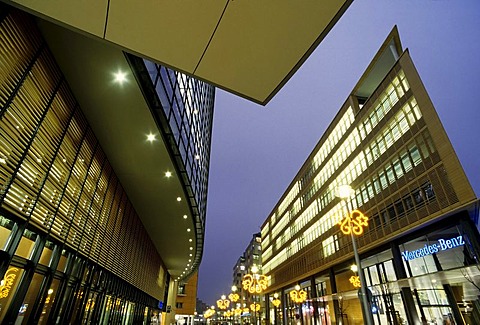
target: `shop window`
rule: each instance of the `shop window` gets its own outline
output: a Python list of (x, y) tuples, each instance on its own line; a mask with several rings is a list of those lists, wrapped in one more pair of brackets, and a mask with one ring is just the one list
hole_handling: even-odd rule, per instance
[(31, 280), (27, 293), (21, 306), (19, 310), (17, 318), (15, 324), (20, 324), (24, 323), (25, 324), (29, 321), (29, 317), (32, 316), (33, 307), (39, 292), (42, 283), (45, 277), (37, 273), (33, 276), (32, 282)]
[(43, 302), (43, 307), (41, 315), (38, 324), (40, 325), (47, 324), (49, 314), (54, 303), (56, 296), (58, 292), (60, 281), (59, 279), (54, 279), (47, 292), (47, 296), (46, 296), (44, 301)]

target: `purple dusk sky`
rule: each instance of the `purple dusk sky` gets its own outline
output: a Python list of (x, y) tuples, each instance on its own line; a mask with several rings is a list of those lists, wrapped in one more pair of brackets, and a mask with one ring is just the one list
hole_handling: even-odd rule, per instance
[[(479, 143), (480, 105), (477, 97), (480, 93), (480, 0), (355, 0), (310, 57), (265, 108), (217, 89), (215, 106), (204, 255), (199, 272), (198, 297), (211, 306), (223, 294), (228, 294), (232, 283), (233, 266), (246, 248), (253, 234), (257, 232), (305, 161), (394, 25), (398, 28), (403, 48), (408, 49), (456, 152), (477, 195), (480, 193), (480, 156)], [(256, 71), (251, 71), (253, 79)]]

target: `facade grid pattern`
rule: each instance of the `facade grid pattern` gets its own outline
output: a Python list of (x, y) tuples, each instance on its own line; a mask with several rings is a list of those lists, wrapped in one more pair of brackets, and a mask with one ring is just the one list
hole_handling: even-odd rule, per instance
[(282, 199), (262, 227), (262, 242), (265, 250), (262, 256), (264, 272), (272, 275), (272, 284), (281, 284), (304, 273), (306, 269), (322, 268), (352, 253), (349, 239), (339, 234), (338, 224), (346, 208), (335, 195), (335, 189), (341, 184), (351, 184), (356, 191), (348, 203), (350, 209), (360, 209), (370, 217), (371, 223), (359, 241), (360, 247), (370, 247), (376, 242), (393, 235), (409, 225), (418, 224), (422, 219), (433, 216), (446, 207), (458, 204), (459, 200), (446, 173), (426, 122), (405, 72), (398, 64), (365, 103), (359, 104), (358, 99), (352, 95), (341, 110), (331, 132), (323, 137)]

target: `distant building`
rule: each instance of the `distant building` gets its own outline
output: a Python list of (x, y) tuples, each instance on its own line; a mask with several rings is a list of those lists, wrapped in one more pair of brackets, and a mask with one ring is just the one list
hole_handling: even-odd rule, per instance
[(237, 261), (237, 262), (233, 268), (233, 285), (236, 286), (240, 291), (242, 287), (242, 281), (244, 276), (247, 272), (247, 268), (246, 264), (245, 257), (243, 254)]
[[(340, 227), (348, 211), (358, 210), (368, 217), (368, 225), (356, 239), (368, 290), (368, 308), (376, 324), (480, 324), (479, 295), (480, 267), (479, 204), (458, 160), (410, 57), (408, 50), (402, 50), (396, 26), (388, 37), (298, 173), (261, 228), (263, 252), (262, 257), (263, 272), (272, 278), (267, 297), (269, 323), (277, 323), (280, 319), (285, 324), (364, 324), (357, 289), (349, 279), (357, 274), (349, 268), (355, 263), (351, 237), (342, 233)], [(302, 303), (293, 302), (289, 294), (298, 283), (307, 293), (307, 299)], [(355, 191), (344, 203), (336, 194), (338, 187), (349, 184)], [(280, 295), (281, 307), (275, 308), (268, 301), (276, 293)]]
[[(260, 295), (253, 295), (243, 288), (242, 283), (246, 274), (252, 274), (252, 270), (255, 266), (258, 270), (257, 274), (262, 274), (261, 256), (262, 252), (261, 237), (261, 233), (254, 233), (243, 254), (237, 261), (237, 262), (233, 268), (233, 285), (237, 287), (237, 292), (239, 295), (239, 300), (236, 304), (236, 307), (249, 308), (251, 304), (260, 302)], [(249, 312), (247, 316), (251, 316)]]
[(196, 273), (185, 283), (179, 284), (177, 290), (177, 295), (175, 309), (175, 319), (177, 325), (190, 325), (194, 323), (194, 319), (197, 309), (197, 299), (198, 273)]

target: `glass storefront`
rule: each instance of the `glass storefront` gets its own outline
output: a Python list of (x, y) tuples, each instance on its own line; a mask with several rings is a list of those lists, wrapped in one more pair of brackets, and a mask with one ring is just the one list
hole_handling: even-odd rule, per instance
[[(159, 302), (145, 295), (93, 263), (65, 249), (61, 249), (58, 245), (32, 230), (23, 228), (22, 223), (0, 214), (0, 274), (1, 278), (0, 289), (0, 323), (9, 322), (17, 324), (62, 324), (67, 323), (104, 324), (113, 323), (130, 324), (146, 322), (145, 311), (150, 306), (157, 306)], [(106, 291), (116, 293), (118, 297), (104, 295)]]
[[(476, 240), (469, 223), (458, 218), (451, 219), (429, 228), (430, 232), (396, 240), (383, 250), (362, 259), (362, 267), (367, 285), (371, 311), (374, 323), (379, 325), (388, 324), (398, 325), (413, 324), (441, 325), (448, 324), (480, 324), (480, 302), (479, 298), (480, 268), (476, 258), (480, 254), (475, 248), (480, 246), (471, 244)], [(352, 325), (364, 323), (359, 295), (359, 283), (355, 284), (354, 279), (358, 274), (350, 268), (349, 262), (330, 268), (330, 272), (314, 276), (310, 281), (302, 282), (302, 288), (308, 292), (308, 299), (299, 305), (291, 301), (288, 294), (293, 288), (285, 288), (283, 307), (286, 314), (283, 318), (277, 316), (276, 324), (329, 325), (333, 324)]]

